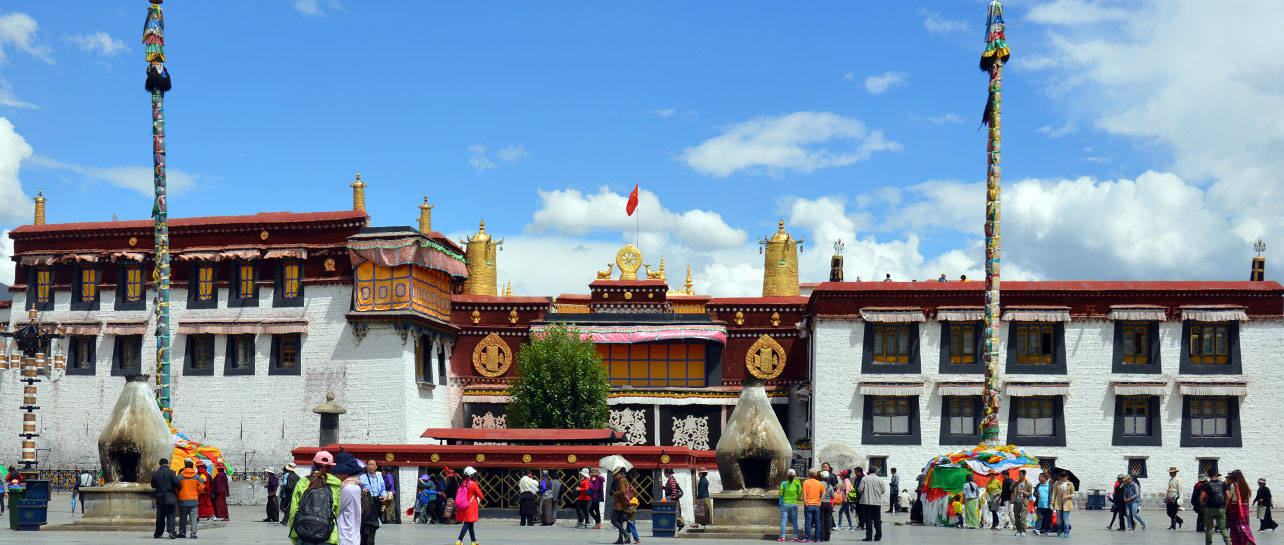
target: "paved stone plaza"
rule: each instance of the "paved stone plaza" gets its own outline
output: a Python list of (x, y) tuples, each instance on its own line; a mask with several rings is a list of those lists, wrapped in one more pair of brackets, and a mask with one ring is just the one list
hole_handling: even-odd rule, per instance
[[(1143, 511), (1151, 529), (1132, 533), (1106, 532), (1104, 528), (1110, 513), (1099, 511), (1075, 511), (1073, 518), (1076, 524), (1071, 540), (1079, 543), (1144, 545), (1151, 544), (1203, 543), (1203, 536), (1193, 532), (1193, 517), (1187, 517), (1186, 530), (1176, 533), (1165, 531), (1167, 519), (1162, 510)], [(615, 530), (581, 530), (559, 525), (568, 519), (562, 518), (558, 526), (550, 528), (538, 527), (528, 529), (518, 526), (516, 520), (482, 520), (479, 524), (479, 543), (486, 545), (536, 543), (559, 544), (607, 544), (615, 540)], [(200, 531), (199, 544), (289, 544), (283, 526), (259, 522), (264, 516), (263, 506), (230, 506), (231, 521), (225, 528), (212, 528)], [(884, 543), (966, 543), (970, 545), (1016, 543), (1020, 540), (1006, 531), (962, 530), (928, 527), (894, 526), (885, 520)], [(20, 533), (0, 529), (0, 543), (30, 544), (115, 544), (151, 542), (151, 532), (56, 532)], [(385, 525), (377, 534), (378, 545), (453, 545), (459, 526)], [(63, 494), (54, 497), (50, 518), (52, 524), (65, 524), (80, 516), (69, 513), (70, 498)], [(834, 535), (834, 543), (856, 542), (864, 537), (863, 532), (838, 531)], [(730, 545), (767, 542), (742, 540), (683, 540), (682, 543), (710, 543), (714, 545)], [(650, 537), (650, 523), (639, 522), (639, 531), (643, 542), (655, 543), (669, 540)], [(1271, 532), (1256, 536), (1259, 544), (1284, 543)], [(1026, 537), (1026, 541), (1043, 542), (1054, 538)], [(906, 521), (908, 516), (901, 514), (891, 521)], [(573, 511), (563, 511), (563, 515), (573, 515)]]

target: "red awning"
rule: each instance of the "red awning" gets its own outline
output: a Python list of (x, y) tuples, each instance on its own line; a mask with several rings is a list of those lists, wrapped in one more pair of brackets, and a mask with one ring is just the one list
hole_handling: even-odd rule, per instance
[(523, 428), (500, 429), (478, 428), (431, 428), (424, 431), (421, 437), (453, 442), (465, 441), (470, 442), (521, 443), (614, 443), (622, 440), (622, 435), (612, 429), (545, 429)]

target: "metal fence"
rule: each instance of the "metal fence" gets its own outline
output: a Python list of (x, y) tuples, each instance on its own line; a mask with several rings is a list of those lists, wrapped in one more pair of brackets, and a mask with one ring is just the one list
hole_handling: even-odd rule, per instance
[[(475, 479), (482, 491), (485, 508), (506, 509), (516, 509), (518, 505), (519, 487), (518, 483), (528, 468), (484, 468), (479, 470)], [(578, 497), (578, 487), (579, 477), (578, 470), (570, 469), (549, 469), (550, 475), (562, 482), (563, 488), (558, 500), (558, 509), (573, 509)], [(656, 482), (654, 472), (648, 470), (631, 472), (629, 479), (636, 491), (641, 509), (649, 509), (655, 492)], [(443, 475), (440, 468), (419, 467), (419, 474)], [(542, 470), (534, 469), (537, 480)]]

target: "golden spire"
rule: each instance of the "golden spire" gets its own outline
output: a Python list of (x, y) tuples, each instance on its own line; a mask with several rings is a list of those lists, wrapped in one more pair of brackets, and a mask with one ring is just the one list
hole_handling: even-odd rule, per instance
[(34, 199), (35, 204), (34, 219), (33, 225), (46, 225), (46, 198), (43, 197), (43, 193), (42, 189)]
[(759, 244), (763, 246), (764, 264), (763, 296), (797, 296), (800, 292), (798, 277), (798, 253), (804, 240), (801, 238), (795, 239), (784, 230), (784, 220), (779, 220), (778, 225), (778, 231), (766, 240), (760, 239)]
[(690, 295), (694, 295), (692, 278), (691, 273), (691, 268), (688, 264), (686, 274), (686, 279), (684, 284), (685, 288), (685, 294)]
[(419, 231), (424, 234), (429, 234), (431, 231), (431, 211), (433, 205), (428, 204), (428, 197), (424, 195), (424, 203), (419, 206), (420, 210), (419, 225)]
[(368, 185), (361, 181), (360, 174), (357, 172), (355, 182), (349, 185), (353, 188), (353, 211), (359, 211), (366, 212), (365, 197), (364, 191), (367, 186)]
[(465, 254), (468, 277), (464, 284), (463, 293), (477, 295), (498, 295), (496, 252), (503, 243), (503, 239), (494, 242), (491, 236), (485, 232), (485, 224), (483, 219), (479, 224), (479, 231), (467, 239), (461, 239), (461, 243), (466, 245)]

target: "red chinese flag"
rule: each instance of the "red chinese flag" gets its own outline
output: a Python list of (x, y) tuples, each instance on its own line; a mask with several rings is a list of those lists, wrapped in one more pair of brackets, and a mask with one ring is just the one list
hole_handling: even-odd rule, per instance
[(631, 193), (628, 199), (626, 206), (626, 211), (629, 216), (632, 216), (637, 207), (638, 203), (639, 191), (639, 185), (635, 185), (635, 189)]

